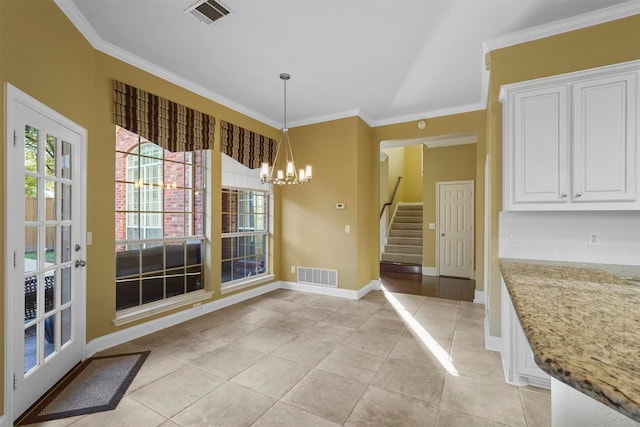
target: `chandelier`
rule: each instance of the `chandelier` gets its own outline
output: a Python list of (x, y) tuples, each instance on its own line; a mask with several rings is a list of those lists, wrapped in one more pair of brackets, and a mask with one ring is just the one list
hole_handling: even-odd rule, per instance
[[(306, 165), (304, 169), (296, 169), (287, 127), (286, 102), (286, 82), (290, 79), (290, 75), (283, 72), (280, 76), (284, 83), (284, 124), (277, 147), (275, 157), (271, 166), (268, 162), (262, 162), (261, 166), (260, 177), (262, 183), (282, 185), (294, 185), (308, 183), (312, 177), (312, 169), (311, 165)], [(284, 165), (284, 169), (278, 169), (279, 165)]]

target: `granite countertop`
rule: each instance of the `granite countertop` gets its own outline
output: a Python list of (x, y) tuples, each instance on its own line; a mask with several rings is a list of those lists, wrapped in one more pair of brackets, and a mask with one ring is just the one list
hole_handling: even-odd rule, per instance
[[(640, 285), (631, 284), (619, 276), (596, 268), (572, 265), (561, 265), (555, 262), (500, 259), (500, 269), (516, 311), (534, 354), (535, 360), (539, 367), (553, 377), (571, 386), (589, 396), (640, 422)], [(630, 272), (629, 277), (636, 277), (639, 267), (629, 267), (624, 272)]]

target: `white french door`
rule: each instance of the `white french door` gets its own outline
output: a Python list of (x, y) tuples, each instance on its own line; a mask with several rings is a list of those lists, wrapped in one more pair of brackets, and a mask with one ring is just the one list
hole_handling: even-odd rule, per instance
[(439, 229), (438, 244), (439, 276), (449, 276), (471, 278), (473, 273), (473, 181), (437, 182), (438, 192), (438, 221)]
[(86, 131), (15, 88), (7, 84), (6, 203), (6, 244), (7, 332), (8, 351), (6, 355), (7, 371), (13, 377), (7, 379), (7, 404), (13, 421), (83, 358), (85, 335), (85, 209), (83, 205), (86, 196), (84, 168), (84, 158)]

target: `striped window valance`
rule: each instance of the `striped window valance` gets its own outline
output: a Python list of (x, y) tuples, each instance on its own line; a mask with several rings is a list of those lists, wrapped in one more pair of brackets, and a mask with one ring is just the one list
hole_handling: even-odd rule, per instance
[(213, 148), (214, 144), (214, 136), (215, 118), (211, 116), (128, 85), (118, 81), (114, 81), (114, 112), (115, 124), (137, 134), (171, 152), (182, 152)]
[(271, 165), (275, 156), (276, 145), (276, 141), (272, 139), (227, 122), (221, 120), (221, 151), (252, 170), (260, 167), (262, 162), (269, 162)]

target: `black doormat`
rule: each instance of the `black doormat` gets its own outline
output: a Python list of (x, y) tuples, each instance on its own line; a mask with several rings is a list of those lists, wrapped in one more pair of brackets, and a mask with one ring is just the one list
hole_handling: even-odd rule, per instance
[(150, 352), (140, 352), (91, 358), (78, 365), (53, 387), (16, 421), (15, 425), (19, 426), (115, 409), (138, 372)]

